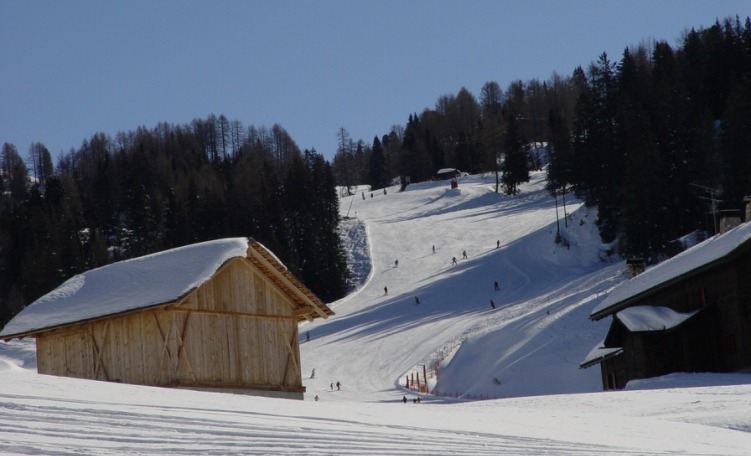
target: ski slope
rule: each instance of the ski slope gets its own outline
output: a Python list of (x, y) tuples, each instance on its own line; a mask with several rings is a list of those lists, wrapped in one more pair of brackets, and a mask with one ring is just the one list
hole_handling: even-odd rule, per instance
[[(608, 256), (596, 233), (593, 213), (579, 203), (568, 201), (566, 224), (560, 207), (561, 233), (569, 248), (553, 243), (556, 233), (556, 204), (544, 190), (544, 174), (537, 172), (515, 197), (495, 194), (493, 176), (462, 177), (458, 189), (450, 189), (447, 181), (411, 185), (405, 190), (359, 194), (342, 199), (343, 230), (356, 288), (348, 297), (331, 304), (336, 316), (300, 325), (303, 380), (307, 390), (305, 401), (138, 386), (37, 375), (33, 339), (0, 344), (0, 455), (66, 455), (317, 454), (340, 455), (657, 454), (748, 455), (751, 444), (751, 375), (677, 374), (630, 384), (627, 392), (601, 392), (599, 368), (579, 369), (578, 365), (605, 334), (608, 322), (592, 323), (587, 316), (612, 287), (625, 280), (624, 264)], [(405, 378), (426, 370), (431, 395), (406, 390)]]
[(360, 244), (364, 234), (370, 247), (369, 255), (360, 254), (353, 269), (369, 269), (369, 275), (357, 292), (332, 305), (337, 317), (300, 326), (313, 337), (302, 345), (303, 373), (316, 369), (316, 378), (307, 380), (308, 391), (328, 394), (332, 381), (345, 383), (347, 393), (335, 396), (348, 399), (362, 395), (381, 402), (401, 397), (406, 375), (428, 371), (430, 391), (467, 398), (495, 398), (601, 390), (599, 369), (579, 370), (578, 365), (591, 348), (604, 338), (608, 322), (596, 324), (589, 321), (588, 314), (608, 290), (625, 278), (623, 265), (608, 260), (597, 236), (593, 215), (577, 202), (567, 204), (568, 220), (559, 220), (562, 233), (570, 244), (568, 249), (554, 243), (556, 231), (556, 204), (544, 188), (544, 173), (535, 173), (520, 195), (512, 197), (494, 192), (494, 176), (471, 176), (462, 178), (458, 189), (451, 189), (446, 181), (409, 185), (405, 191), (375, 192), (363, 200), (361, 192), (342, 201), (342, 215), (351, 217), (344, 224), (353, 233), (346, 237)]

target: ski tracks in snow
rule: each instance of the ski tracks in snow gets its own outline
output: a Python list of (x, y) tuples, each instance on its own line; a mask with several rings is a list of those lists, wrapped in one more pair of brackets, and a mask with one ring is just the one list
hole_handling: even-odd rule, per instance
[(183, 407), (160, 406), (156, 407), (112, 402), (86, 402), (78, 400), (37, 398), (0, 393), (0, 450), (3, 454), (88, 455), (191, 455), (208, 454), (217, 455), (318, 454), (374, 455), (395, 454), (424, 455), (491, 455), (515, 453), (556, 454), (601, 454), (609, 448), (596, 445), (584, 445), (544, 438), (505, 436), (497, 433), (471, 432), (458, 428), (440, 429), (422, 425), (418, 414), (413, 424), (405, 425), (403, 420), (398, 424), (367, 423), (322, 416), (305, 416), (219, 409), (205, 410)]

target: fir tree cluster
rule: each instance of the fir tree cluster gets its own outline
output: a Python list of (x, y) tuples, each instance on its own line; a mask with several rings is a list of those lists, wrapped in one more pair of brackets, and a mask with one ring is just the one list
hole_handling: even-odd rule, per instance
[(617, 65), (604, 54), (584, 72), (580, 67), (574, 74), (579, 93), (570, 133), (555, 113), (551, 113), (552, 135), (550, 185), (562, 191), (568, 184), (587, 204), (598, 207), (598, 226), (602, 240), (607, 243), (616, 242), (618, 252), (627, 257), (636, 257), (652, 262), (675, 253), (683, 247), (676, 240), (690, 232), (714, 233), (720, 215), (731, 215), (743, 219), (744, 196), (751, 195), (751, 23), (747, 17), (744, 25), (736, 18), (703, 30), (692, 30), (686, 34), (681, 47), (674, 49), (664, 41), (625, 50)]
[(519, 192), (519, 184), (529, 180), (529, 172), (547, 166), (549, 192), (564, 197), (570, 191), (598, 210), (597, 226), (604, 243), (614, 246), (611, 251), (652, 262), (674, 254), (683, 247), (677, 240), (690, 233), (714, 234), (722, 214), (745, 218), (743, 198), (751, 193), (751, 21), (737, 18), (718, 21), (710, 28), (687, 31), (675, 48), (666, 42), (651, 42), (625, 48), (620, 62), (614, 63), (604, 53), (585, 69), (577, 66), (569, 77), (555, 74), (548, 80), (512, 81), (504, 92), (494, 80), (483, 85), (479, 100), (464, 87), (456, 95), (441, 95), (433, 108), (409, 115), (406, 126), (394, 126), (388, 134), (373, 140), (372, 146), (351, 140), (345, 129), (340, 130), (339, 148), (332, 163), (339, 184), (364, 182), (378, 189), (395, 176), (405, 183), (433, 179), (438, 168), (455, 168), (472, 173), (496, 173), (496, 190), (512, 195)]
[(159, 124), (153, 129), (142, 128), (112, 137), (96, 133), (79, 148), (61, 156), (55, 170), (48, 150), (40, 143), (33, 144), (29, 152), (29, 167), (12, 144), (5, 143), (0, 154), (0, 304), (0, 324), (9, 319), (23, 307), (77, 273), (117, 261), (201, 241), (234, 236), (251, 236), (272, 250), (293, 273), (326, 302), (344, 296), (348, 274), (346, 259), (338, 232), (339, 219), (338, 200), (331, 165), (316, 151), (301, 151), (282, 127), (244, 129), (239, 122), (213, 116), (184, 125)]

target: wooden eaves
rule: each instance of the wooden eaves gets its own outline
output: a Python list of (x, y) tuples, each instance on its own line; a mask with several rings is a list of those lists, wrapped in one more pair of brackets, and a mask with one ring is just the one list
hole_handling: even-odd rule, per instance
[(283, 265), (262, 245), (250, 238), (247, 259), (258, 268), (277, 286), (286, 293), (296, 306), (295, 315), (300, 322), (304, 320), (311, 321), (316, 317), (327, 318), (335, 313), (309, 289), (289, 272), (287, 268)]
[(751, 248), (751, 240), (740, 244), (734, 249), (726, 255), (712, 261), (699, 266), (691, 270), (660, 283), (642, 291), (591, 314), (589, 318), (595, 322), (631, 306), (647, 297), (672, 286), (680, 282), (702, 274), (705, 272), (732, 261), (738, 256), (747, 248)]

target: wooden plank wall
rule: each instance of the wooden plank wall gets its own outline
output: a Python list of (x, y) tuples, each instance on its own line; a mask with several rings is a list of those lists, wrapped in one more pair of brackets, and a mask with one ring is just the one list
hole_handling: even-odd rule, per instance
[(264, 315), (293, 316), (294, 307), (290, 300), (247, 259), (235, 258), (230, 261), (212, 280), (202, 285), (186, 304), (187, 307), (208, 311), (231, 312)]
[(49, 335), (40, 335), (37, 339), (38, 372), (45, 374), (82, 378), (89, 378), (93, 371), (93, 359), (90, 355), (91, 349), (85, 332), (79, 328), (73, 331), (59, 332)]
[[(195, 382), (199, 384), (242, 386), (247, 385), (265, 386), (270, 388), (276, 386), (301, 386), (301, 378), (297, 368), (288, 373), (287, 367), (289, 350), (286, 345), (288, 339), (297, 338), (296, 322), (292, 320), (266, 319), (253, 316), (239, 316), (231, 317), (224, 314), (192, 313), (186, 331), (189, 336), (185, 340), (184, 352), (195, 375)], [(187, 364), (181, 361), (179, 375), (181, 383), (191, 383), (185, 370)], [(299, 364), (299, 350), (295, 361)]]
[(181, 305), (161, 307), (68, 327), (42, 334), (37, 337), (38, 369), (40, 373), (148, 385), (196, 385), (240, 388), (249, 387), (289, 390), (302, 389), (297, 322), (293, 315), (294, 305), (247, 260), (235, 259), (223, 268), (214, 278), (191, 293)]

